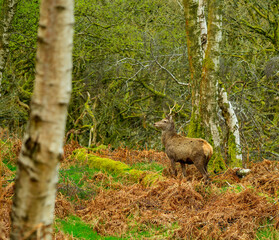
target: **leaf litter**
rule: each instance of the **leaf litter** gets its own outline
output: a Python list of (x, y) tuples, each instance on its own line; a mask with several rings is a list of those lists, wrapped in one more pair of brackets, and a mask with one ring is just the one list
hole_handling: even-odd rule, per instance
[[(191, 167), (187, 169), (187, 178), (173, 178), (169, 175), (168, 164), (163, 153), (156, 152), (155, 156), (160, 156), (159, 162), (166, 166), (164, 174), (168, 179), (146, 188), (140, 184), (134, 184), (130, 185), (118, 184), (117, 188), (107, 189), (100, 189), (96, 197), (90, 200), (83, 201), (78, 204), (70, 202), (68, 197), (61, 194), (57, 195), (55, 207), (56, 216), (63, 219), (70, 215), (76, 215), (80, 217), (86, 222), (91, 224), (92, 228), (101, 235), (128, 237), (131, 230), (135, 229), (146, 231), (152, 227), (168, 231), (168, 239), (255, 239), (257, 230), (268, 222), (275, 229), (279, 229), (279, 216), (278, 193), (279, 179), (278, 162), (266, 160), (260, 163), (251, 164), (251, 173), (246, 177), (242, 179), (235, 178), (235, 171), (231, 169), (222, 174), (212, 177), (213, 181), (208, 185), (204, 184), (196, 169)], [(0, 189), (0, 239), (9, 239), (10, 223), (10, 215), (14, 183), (6, 183), (1, 175), (2, 185)], [(117, 153), (108, 152), (113, 160), (123, 160), (128, 154), (130, 163), (138, 161), (150, 161), (150, 157), (154, 158), (154, 150), (150, 153), (141, 153), (134, 150), (130, 153), (119, 148)], [(111, 178), (105, 173), (97, 173), (92, 179), (88, 179), (89, 184), (93, 184), (99, 181), (106, 181)], [(71, 239), (72, 238), (60, 232), (55, 232), (53, 239)], [(240, 190), (235, 189), (235, 185), (242, 186)], [(167, 239), (158, 235), (156, 239)], [(67, 164), (74, 164), (74, 160), (70, 163), (66, 158)]]

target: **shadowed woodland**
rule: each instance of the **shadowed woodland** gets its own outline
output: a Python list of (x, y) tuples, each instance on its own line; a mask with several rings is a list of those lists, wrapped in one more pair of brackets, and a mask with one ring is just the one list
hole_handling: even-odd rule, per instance
[[(64, 155), (61, 159), (55, 204), (54, 239), (279, 239), (279, 162), (279, 0), (192, 1), (172, 0), (94, 1), (76, 0), (74, 4), (74, 31), (72, 61), (72, 92), (68, 110), (64, 143)], [(36, 52), (38, 45), (39, 10), (41, 1), (25, 1), (0, 0), (0, 161), (0, 239), (9, 239), (11, 228), (11, 213), (18, 158), (24, 141), (22, 139), (29, 119), (36, 76)], [(182, 136), (203, 138), (213, 146), (214, 152), (208, 168), (211, 181), (208, 185), (204, 184), (201, 173), (193, 166), (188, 166), (184, 178), (180, 168), (176, 178), (171, 173), (170, 162), (161, 143), (161, 133), (153, 124), (162, 119), (169, 113), (171, 108), (177, 131)], [(244, 177), (238, 175), (239, 168), (247, 168), (252, 171)], [(9, 22), (11, 11), (13, 16)]]

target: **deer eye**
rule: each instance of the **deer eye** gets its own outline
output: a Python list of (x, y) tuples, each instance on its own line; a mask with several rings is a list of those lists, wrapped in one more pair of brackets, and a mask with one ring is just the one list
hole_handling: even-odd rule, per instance
[(168, 122), (166, 121), (168, 120), (164, 120), (164, 123)]

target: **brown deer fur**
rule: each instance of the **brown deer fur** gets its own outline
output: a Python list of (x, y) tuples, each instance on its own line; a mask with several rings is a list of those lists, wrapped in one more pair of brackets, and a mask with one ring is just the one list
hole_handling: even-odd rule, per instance
[(171, 116), (169, 116), (164, 119), (160, 121), (155, 123), (155, 127), (162, 130), (162, 142), (165, 148), (165, 151), (171, 162), (171, 167), (174, 175), (177, 176), (177, 171), (175, 165), (176, 162), (180, 162), (182, 170), (184, 176), (186, 176), (186, 169), (185, 164), (194, 164), (201, 173), (206, 181), (210, 180), (209, 179), (207, 168), (208, 163), (213, 153), (213, 149), (211, 145), (206, 141), (202, 139), (198, 138), (192, 138), (184, 137), (176, 133), (174, 123)]

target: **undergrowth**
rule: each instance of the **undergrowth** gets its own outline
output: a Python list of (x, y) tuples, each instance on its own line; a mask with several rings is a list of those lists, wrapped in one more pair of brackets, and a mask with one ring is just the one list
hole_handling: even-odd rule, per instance
[[(91, 166), (88, 162), (71, 157), (73, 151), (81, 147), (77, 143), (73, 142), (64, 147), (64, 155), (59, 173), (58, 192), (55, 207), (55, 239), (214, 239), (279, 239), (279, 208), (278, 204), (279, 190), (279, 166), (278, 162), (265, 160), (261, 163), (251, 164), (251, 173), (243, 179), (237, 178), (235, 170), (230, 169), (219, 175), (211, 175), (212, 181), (210, 185), (205, 185), (198, 171), (193, 166), (187, 167), (187, 178), (182, 178), (180, 174), (177, 178), (171, 177), (169, 169), (169, 162), (164, 153), (151, 150), (140, 151), (123, 148), (112, 150), (108, 147), (93, 149), (90, 154), (94, 154), (100, 157), (109, 158), (126, 164), (128, 172), (132, 171), (163, 176), (162, 180), (153, 185), (147, 186), (129, 176)], [(15, 175), (16, 163), (20, 147), (20, 141), (13, 145), (13, 139), (5, 142), (1, 140), (1, 175), (0, 200), (3, 207), (0, 208), (0, 234), (0, 239), (8, 239), (10, 222), (9, 217), (13, 192), (13, 180)]]

